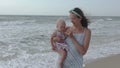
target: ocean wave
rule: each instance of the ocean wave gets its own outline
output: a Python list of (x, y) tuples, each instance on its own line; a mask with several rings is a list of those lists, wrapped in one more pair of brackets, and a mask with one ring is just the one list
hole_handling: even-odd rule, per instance
[(119, 50), (120, 46), (119, 47), (120, 43), (119, 41), (115, 41), (113, 42), (108, 43), (104, 44), (100, 45), (102, 44), (100, 44), (96, 46), (97, 45), (90, 46), (90, 47), (87, 54), (84, 56), (84, 60), (85, 62), (89, 62), (96, 59), (104, 57), (108, 57), (108, 56), (116, 54), (120, 54), (120, 48)]
[[(58, 17), (50, 18), (52, 17), (31, 17), (27, 16), (23, 17), (19, 17), (13, 16), (15, 17), (10, 18), (12, 17), (0, 17), (3, 20), (1, 21), (0, 22), (0, 55), (1, 53), (0, 60), (0, 68), (55, 68), (56, 59), (58, 56), (58, 54), (52, 51), (51, 48), (50, 41), (50, 37), (52, 33), (55, 29), (55, 22)], [(93, 23), (90, 24), (89, 28), (91, 29), (92, 33), (92, 37), (89, 50), (88, 51), (84, 58), (85, 63), (90, 61), (88, 60), (92, 60), (103, 57), (106, 57), (112, 54), (120, 54), (120, 42), (119, 44), (120, 36), (120, 28), (119, 21), (113, 21), (113, 19), (112, 17), (112, 21), (106, 21), (106, 18), (98, 18), (100, 19), (95, 19)], [(70, 26), (73, 24), (69, 21), (71, 20), (67, 20), (67, 25), (71, 25)], [(111, 17), (106, 17), (109, 18)], [(6, 19), (3, 19), (4, 18)]]
[(36, 20), (18, 20), (14, 21), (3, 21), (1, 22), (0, 20), (1, 25), (0, 23), (0, 26), (4, 26), (17, 25), (24, 25), (35, 24)]

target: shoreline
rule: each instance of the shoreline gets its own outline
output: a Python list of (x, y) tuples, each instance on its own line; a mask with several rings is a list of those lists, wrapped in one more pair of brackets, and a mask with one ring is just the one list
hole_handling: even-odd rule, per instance
[(113, 55), (106, 57), (97, 59), (88, 63), (86, 63), (84, 68), (119, 68), (120, 66), (119, 62), (120, 64), (120, 54), (116, 54), (118, 55)]

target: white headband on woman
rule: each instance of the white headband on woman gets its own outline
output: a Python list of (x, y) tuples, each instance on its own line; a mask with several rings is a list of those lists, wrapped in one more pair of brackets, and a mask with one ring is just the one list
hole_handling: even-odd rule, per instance
[(71, 12), (76, 15), (80, 17), (80, 15), (76, 12), (72, 10), (69, 12)]

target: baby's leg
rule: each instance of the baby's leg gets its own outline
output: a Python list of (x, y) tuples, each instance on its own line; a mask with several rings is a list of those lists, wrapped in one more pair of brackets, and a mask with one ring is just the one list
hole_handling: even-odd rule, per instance
[(60, 67), (61, 68), (63, 68), (63, 63), (66, 58), (67, 54), (67, 51), (66, 50), (61, 48), (59, 51), (59, 52), (61, 56), (59, 63)]

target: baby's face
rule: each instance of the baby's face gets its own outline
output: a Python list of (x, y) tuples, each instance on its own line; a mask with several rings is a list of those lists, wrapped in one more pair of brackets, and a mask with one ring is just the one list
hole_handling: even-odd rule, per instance
[(66, 28), (66, 24), (61, 22), (58, 22), (57, 25), (57, 30), (62, 31), (64, 32)]

